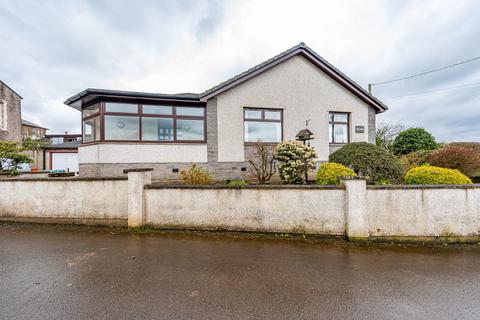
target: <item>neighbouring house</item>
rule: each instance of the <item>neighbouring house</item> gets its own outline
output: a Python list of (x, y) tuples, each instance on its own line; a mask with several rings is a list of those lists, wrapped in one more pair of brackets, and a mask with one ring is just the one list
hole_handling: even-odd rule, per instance
[(45, 139), (47, 128), (41, 126), (26, 120), (22, 119), (21, 121), (22, 135), (22, 140), (29, 139), (36, 140), (40, 140)]
[(250, 176), (248, 160), (250, 150), (260, 141), (267, 143), (277, 143), (284, 140), (293, 140), (301, 130), (308, 129), (315, 137), (308, 142), (317, 150), (318, 162), (327, 161), (330, 153), (347, 143), (363, 141), (375, 142), (375, 114), (388, 110), (386, 106), (304, 44), (300, 44), (202, 93), (163, 94), (97, 89), (87, 89), (67, 99), (65, 104), (82, 112), (82, 145), (78, 148), (79, 170), (81, 176), (121, 176), (124, 169), (142, 167), (154, 168), (153, 175), (154, 179), (178, 179), (180, 170), (189, 167), (193, 163), (210, 168), (217, 179), (225, 179)]
[(46, 170), (63, 170), (69, 172), (79, 172), (78, 157), (78, 148), (81, 144), (81, 134), (68, 134), (66, 131), (65, 134), (50, 134), (46, 135), (46, 139), (49, 143), (44, 148), (44, 161)]
[(16, 141), (20, 142), (22, 138), (21, 127), (21, 103), (22, 97), (7, 85), (0, 80), (0, 140)]
[[(21, 124), (22, 140), (45, 140), (45, 136), (48, 129), (46, 128), (21, 118)], [(31, 157), (32, 161), (30, 164), (30, 169), (33, 171), (41, 170), (44, 166), (44, 149), (37, 149), (35, 150), (30, 150), (26, 151)]]

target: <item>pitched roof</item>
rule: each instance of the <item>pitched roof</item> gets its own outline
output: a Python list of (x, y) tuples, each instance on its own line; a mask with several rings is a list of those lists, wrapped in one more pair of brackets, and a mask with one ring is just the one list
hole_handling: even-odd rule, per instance
[(43, 127), (28, 121), (23, 119), (21, 119), (21, 124), (24, 125), (32, 127), (34, 127), (48, 130), (47, 128)]
[(239, 74), (207, 90), (200, 94), (201, 100), (206, 100), (227, 90), (249, 79), (298, 54), (301, 54), (334, 79), (362, 100), (374, 108), (379, 112), (383, 112), (388, 109), (388, 107), (347, 76), (302, 42), (297, 45)]
[(296, 55), (302, 55), (328, 75), (378, 112), (383, 112), (389, 108), (347, 76), (302, 42), (297, 45), (233, 77), (199, 94), (195, 93), (165, 94), (100, 89), (89, 88), (67, 99), (64, 103), (80, 110), (79, 102), (81, 104), (82, 99), (87, 99), (92, 96), (109, 96), (152, 99), (177, 100), (196, 101), (205, 101), (263, 72)]
[(2, 84), (9, 89), (14, 93), (21, 99), (23, 99), (23, 97), (21, 96), (14, 90), (4, 82), (1, 80), (0, 81), (1, 85)]

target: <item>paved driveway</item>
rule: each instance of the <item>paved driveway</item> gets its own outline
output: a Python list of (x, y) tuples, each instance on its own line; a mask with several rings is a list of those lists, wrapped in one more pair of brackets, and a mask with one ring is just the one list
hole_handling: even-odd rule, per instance
[(0, 318), (7, 319), (286, 319), (480, 319), (480, 248), (379, 248), (351, 246), (341, 242), (326, 242), (290, 241), (173, 233), (133, 234), (113, 229), (12, 224), (2, 223), (0, 227)]

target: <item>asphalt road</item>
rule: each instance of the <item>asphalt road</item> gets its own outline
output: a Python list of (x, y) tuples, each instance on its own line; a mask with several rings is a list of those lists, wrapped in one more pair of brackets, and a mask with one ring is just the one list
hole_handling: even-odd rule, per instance
[(480, 247), (419, 248), (351, 246), (340, 241), (321, 241), (254, 239), (243, 236), (239, 237), (173, 233), (133, 234), (120, 230), (65, 226), (10, 224), (2, 223), (0, 227), (0, 318), (5, 319), (311, 319), (480, 319)]

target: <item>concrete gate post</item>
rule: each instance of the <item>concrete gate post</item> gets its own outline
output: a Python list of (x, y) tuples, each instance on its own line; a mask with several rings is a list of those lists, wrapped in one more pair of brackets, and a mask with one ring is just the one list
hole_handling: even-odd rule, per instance
[(361, 178), (351, 177), (342, 179), (342, 183), (345, 187), (346, 191), (346, 202), (345, 206), (346, 212), (346, 235), (349, 240), (367, 240), (369, 236), (369, 230), (367, 215), (367, 201), (366, 197), (367, 195), (366, 180)]
[(139, 227), (144, 225), (145, 221), (145, 186), (151, 184), (151, 174), (152, 168), (138, 168), (134, 169), (125, 169), (123, 173), (127, 173), (128, 177), (128, 186), (127, 191), (128, 203), (127, 207), (128, 215), (128, 227)]

